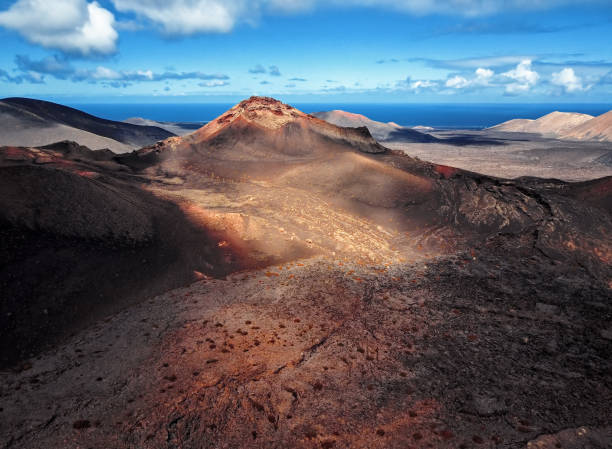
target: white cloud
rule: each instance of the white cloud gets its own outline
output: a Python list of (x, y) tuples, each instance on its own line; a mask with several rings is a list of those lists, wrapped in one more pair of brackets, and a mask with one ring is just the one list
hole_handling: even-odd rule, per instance
[[(53, 72), (45, 72), (60, 79), (68, 78), (77, 82), (83, 81), (94, 82), (120, 82), (120, 85), (124, 86), (128, 83), (143, 82), (157, 82), (175, 80), (192, 80), (209, 81), (213, 82), (218, 81), (225, 81), (229, 80), (229, 76), (222, 74), (209, 74), (201, 72), (165, 72), (157, 73), (150, 70), (118, 71), (102, 66), (98, 66), (95, 70), (71, 69), (71, 72), (63, 71), (58, 75)], [(29, 61), (32, 68), (41, 65), (36, 61)], [(213, 86), (212, 83), (207, 86)], [(216, 86), (222, 84), (213, 84)]]
[(494, 76), (494, 72), (489, 69), (479, 67), (474, 73), (474, 77), (470, 79), (465, 78), (464, 76), (456, 75), (450, 78), (446, 81), (445, 86), (452, 89), (462, 89), (470, 87), (480, 87), (489, 86), (491, 81)]
[(425, 89), (429, 89), (437, 87), (437, 83), (433, 81), (427, 80), (415, 80), (417, 81), (410, 82), (409, 86), (411, 90), (415, 90), (417, 91)]
[(342, 8), (363, 7), (393, 10), (415, 15), (436, 14), (471, 16), (483, 16), (508, 10), (545, 9), (569, 3), (579, 3), (577, 0), (398, 0), (186, 0), (111, 0), (117, 10), (123, 12), (131, 12), (158, 25), (165, 34), (188, 35), (199, 33), (218, 32), (222, 33), (231, 31), (238, 22), (254, 22), (263, 14), (275, 14), (279, 13), (294, 14), (309, 10), (331, 6)]
[(215, 80), (211, 81), (208, 81), (197, 84), (201, 87), (221, 87), (226, 86), (230, 84), (228, 81)]
[(475, 71), (476, 77), (473, 83), (480, 85), (488, 85), (490, 81), (493, 77), (494, 76), (494, 72), (492, 70), (483, 68), (479, 68)]
[(450, 78), (446, 81), (445, 86), (450, 88), (459, 89), (464, 88), (470, 85), (470, 83), (466, 78), (457, 75), (451, 78)]
[(122, 75), (116, 71), (112, 69), (101, 66), (98, 66), (94, 72), (89, 73), (89, 77), (98, 80), (112, 80), (121, 79)]
[(578, 76), (577, 76), (572, 68), (565, 68), (558, 72), (552, 74), (552, 83), (563, 88), (567, 92), (571, 93), (572, 92), (587, 90), (589, 88), (583, 86), (582, 79)]
[[(362, 7), (392, 10), (415, 15), (434, 14), (477, 16), (499, 13), (508, 10), (537, 9), (547, 9), (570, 3), (582, 3), (595, 0), (504, 0), (195, 0), (110, 0), (119, 12), (135, 14), (137, 21), (127, 19), (116, 23), (113, 14), (95, 1), (79, 0), (16, 0), (8, 10), (0, 12), (0, 26), (17, 31), (31, 42), (68, 53), (76, 53), (86, 56), (94, 54), (111, 54), (117, 49), (118, 29), (137, 30), (146, 22), (153, 23), (167, 35), (188, 35), (213, 32), (224, 33), (231, 31), (238, 23), (254, 23), (262, 14), (297, 14), (306, 10), (321, 9), (331, 6), (342, 8)], [(486, 65), (481, 61), (461, 61), (457, 63), (469, 64)]]
[(58, 49), (64, 52), (84, 55), (101, 54), (109, 54), (115, 52), (118, 35), (114, 27), (115, 21), (113, 14), (102, 7), (96, 2), (88, 3), (84, 0), (18, 0), (8, 10), (0, 12), (0, 26), (17, 31), (30, 42), (50, 48)]
[[(243, 0), (124, 0), (112, 0), (116, 10), (123, 12), (132, 12), (151, 21), (160, 26), (166, 34), (187, 35), (203, 32), (229, 32), (240, 19), (245, 18), (250, 8), (248, 2)], [(258, 2), (254, 2), (256, 8)]]
[(154, 76), (153, 72), (150, 70), (138, 70), (136, 73), (136, 75), (148, 80), (153, 80)]
[(527, 59), (519, 63), (516, 68), (502, 74), (501, 75), (514, 81), (506, 85), (506, 92), (511, 94), (529, 91), (537, 82), (539, 78), (539, 74), (531, 68), (532, 61)]

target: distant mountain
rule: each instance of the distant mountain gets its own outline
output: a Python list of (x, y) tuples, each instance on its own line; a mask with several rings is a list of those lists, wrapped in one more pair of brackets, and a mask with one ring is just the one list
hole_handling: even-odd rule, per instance
[(367, 127), (374, 138), (378, 141), (383, 142), (387, 141), (406, 142), (431, 142), (438, 141), (438, 139), (430, 135), (414, 129), (413, 128), (403, 127), (393, 122), (385, 123), (372, 120), (365, 116), (340, 110), (316, 112), (312, 115), (335, 125), (343, 127)]
[(107, 148), (117, 153), (124, 152), (147, 145), (175, 135), (169, 131), (153, 126), (141, 126), (99, 118), (76, 109), (50, 102), (24, 98), (7, 98), (0, 101), (0, 145), (27, 146), (41, 146), (64, 140), (72, 140), (93, 149), (100, 149)]
[(151, 126), (163, 129), (178, 136), (186, 135), (191, 133), (203, 126), (204, 123), (178, 122), (161, 122), (139, 117), (132, 117), (124, 120), (124, 123), (128, 123), (140, 126)]
[(594, 118), (566, 131), (562, 132), (560, 137), (564, 139), (575, 140), (612, 141), (612, 110), (606, 113)]
[(518, 132), (540, 134), (549, 137), (558, 137), (563, 133), (594, 118), (593, 116), (586, 114), (561, 112), (555, 111), (539, 118), (535, 120), (527, 119), (514, 119), (489, 128), (491, 130), (509, 132)]

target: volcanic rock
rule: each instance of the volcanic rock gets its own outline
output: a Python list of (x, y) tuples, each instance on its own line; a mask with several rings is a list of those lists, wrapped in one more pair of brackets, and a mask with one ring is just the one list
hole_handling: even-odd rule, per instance
[[(558, 429), (608, 429), (612, 398), (609, 329), (610, 315), (612, 177), (577, 183), (531, 178), (506, 180), (418, 160), (380, 146), (366, 130), (339, 128), (268, 98), (249, 98), (193, 134), (168, 139), (129, 154), (106, 159), (63, 143), (54, 149), (5, 147), (0, 152), (0, 197), (11, 200), (0, 211), (0, 341), (4, 367), (28, 365), (29, 370), (0, 370), (0, 447), (182, 448), (259, 448), (264, 447), (389, 449), (412, 447), (458, 448), (476, 446), (519, 448)], [(136, 234), (126, 241), (107, 222), (122, 230), (129, 219)], [(591, 440), (609, 447), (611, 439), (604, 430)], [(91, 200), (109, 215), (103, 218), (87, 203)], [(64, 199), (44, 189), (64, 191)], [(73, 425), (87, 419), (91, 427)], [(35, 164), (42, 156), (53, 162)]]

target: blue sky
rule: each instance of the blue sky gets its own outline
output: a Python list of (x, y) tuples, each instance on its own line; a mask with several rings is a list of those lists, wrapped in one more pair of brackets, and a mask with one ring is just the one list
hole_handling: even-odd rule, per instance
[(483, 102), (612, 103), (612, 0), (528, 0), (169, 0), (0, 0), (0, 96), (27, 96), (64, 102), (233, 102), (252, 95), (272, 95), (291, 102)]

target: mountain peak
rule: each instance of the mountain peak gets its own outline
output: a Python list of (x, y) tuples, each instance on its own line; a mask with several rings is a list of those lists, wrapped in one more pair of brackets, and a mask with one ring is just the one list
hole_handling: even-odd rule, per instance
[(244, 108), (261, 107), (268, 107), (272, 108), (275, 107), (288, 106), (283, 103), (279, 100), (272, 97), (260, 96), (252, 96), (240, 102), (237, 106), (240, 106)]
[(289, 105), (285, 104), (280, 101), (270, 97), (263, 97), (253, 96), (248, 99), (244, 100), (234, 107), (217, 120), (237, 118), (240, 117), (246, 120), (267, 128), (277, 129), (288, 122), (301, 117), (306, 117), (306, 114)]
[(290, 122), (294, 121), (297, 119), (310, 117), (308, 115), (280, 101), (270, 97), (265, 97), (254, 96), (242, 101), (214, 120), (210, 122), (191, 136), (197, 139), (208, 138), (235, 122), (245, 122), (262, 128), (271, 129), (278, 129)]

